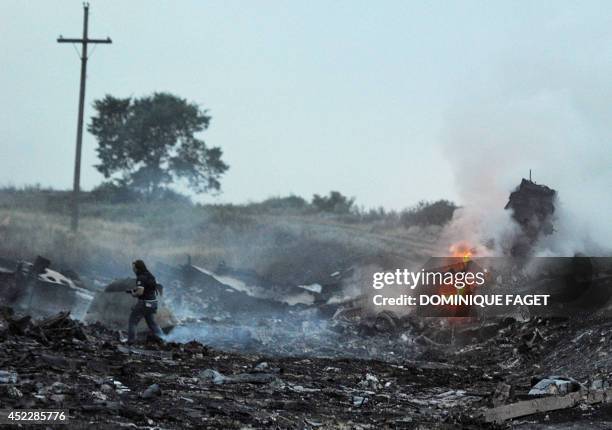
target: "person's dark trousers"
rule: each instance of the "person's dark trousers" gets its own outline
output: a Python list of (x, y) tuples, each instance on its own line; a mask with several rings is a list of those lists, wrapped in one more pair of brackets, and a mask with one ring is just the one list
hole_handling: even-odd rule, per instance
[(141, 319), (144, 318), (149, 328), (154, 335), (160, 339), (163, 339), (163, 333), (159, 326), (154, 319), (154, 315), (157, 311), (157, 301), (152, 301), (138, 300), (138, 303), (133, 307), (129, 318), (128, 335), (128, 343), (133, 343), (136, 338), (136, 328)]

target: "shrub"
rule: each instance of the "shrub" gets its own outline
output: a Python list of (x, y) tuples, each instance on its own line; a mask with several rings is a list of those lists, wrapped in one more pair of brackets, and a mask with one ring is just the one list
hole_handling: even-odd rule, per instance
[(92, 190), (90, 194), (92, 200), (98, 202), (102, 202), (114, 204), (139, 202), (143, 201), (150, 202), (165, 202), (174, 203), (191, 204), (191, 198), (178, 192), (166, 187), (159, 188), (156, 192), (145, 194), (123, 184), (115, 182), (104, 182)]
[(321, 196), (317, 194), (314, 195), (312, 201), (312, 205), (316, 207), (319, 211), (340, 214), (350, 213), (355, 201), (355, 198), (349, 198), (336, 191), (331, 191), (328, 196)]
[(452, 219), (453, 214), (457, 207), (454, 203), (447, 200), (439, 200), (435, 202), (420, 201), (415, 207), (403, 211), (400, 216), (400, 223), (405, 227), (409, 227), (415, 225), (419, 226), (434, 225), (438, 225), (442, 226)]
[(117, 184), (113, 182), (103, 182), (103, 183), (94, 188), (91, 192), (91, 196), (94, 201), (114, 204), (123, 203), (127, 203), (137, 201), (141, 199), (141, 195), (137, 192), (124, 185)]
[(288, 210), (293, 211), (301, 211), (308, 207), (308, 202), (300, 196), (290, 195), (286, 197), (272, 197), (258, 203), (251, 203), (247, 205), (246, 209), (256, 212), (283, 212)]

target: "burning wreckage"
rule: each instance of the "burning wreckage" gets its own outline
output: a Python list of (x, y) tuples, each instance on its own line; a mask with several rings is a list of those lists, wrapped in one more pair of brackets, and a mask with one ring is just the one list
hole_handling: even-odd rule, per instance
[(555, 209), (555, 204), (557, 195), (556, 191), (544, 185), (537, 184), (530, 179), (528, 180), (523, 178), (519, 186), (510, 195), (509, 200), (505, 208), (507, 210), (512, 210), (512, 215), (514, 219), (521, 227), (521, 233), (515, 237), (513, 242), (509, 251), (512, 256), (526, 256), (530, 254), (533, 247), (540, 237), (550, 235), (554, 232), (553, 220)]
[[(104, 287), (81, 280), (75, 272), (50, 269), (50, 261), (40, 257), (32, 264), (0, 260), (0, 408), (68, 409), (73, 427), (200, 428), (543, 428), (611, 427), (612, 327), (608, 303), (612, 272), (610, 260), (579, 257), (550, 265), (537, 280), (512, 270), (515, 258), (497, 264), (492, 286), (548, 288), (555, 293), (556, 312), (539, 315), (523, 311), (496, 315), (466, 313), (446, 319), (387, 310), (372, 312), (366, 295), (338, 301), (345, 284), (355, 281), (350, 264), (312, 284), (279, 285), (255, 274), (221, 265), (212, 271), (190, 264), (177, 267), (158, 265), (154, 271), (165, 288), (157, 318), (168, 337), (162, 345), (143, 335), (139, 347), (125, 345), (126, 320), (133, 299), (123, 292), (135, 282), (129, 279), (109, 283)], [(550, 231), (547, 216), (555, 210), (545, 203), (530, 216), (526, 207), (540, 207), (529, 200), (541, 190), (524, 181), (509, 202), (526, 236), (515, 249), (522, 259), (538, 236)], [(492, 265), (476, 257), (465, 260), (461, 270), (473, 270), (475, 264)], [(432, 259), (425, 267), (440, 267), (440, 262)], [(544, 200), (554, 195), (546, 191)]]

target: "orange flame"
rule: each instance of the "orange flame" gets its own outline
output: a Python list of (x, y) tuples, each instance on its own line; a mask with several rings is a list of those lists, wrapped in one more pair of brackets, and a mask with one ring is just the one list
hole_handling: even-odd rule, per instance
[(476, 253), (476, 247), (470, 247), (467, 243), (463, 242), (459, 242), (450, 246), (449, 251), (452, 257), (459, 258), (463, 258), (463, 262), (467, 262), (473, 258)]

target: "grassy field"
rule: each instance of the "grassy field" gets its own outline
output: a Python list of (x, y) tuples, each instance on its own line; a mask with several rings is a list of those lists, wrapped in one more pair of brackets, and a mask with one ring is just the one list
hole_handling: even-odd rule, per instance
[(102, 273), (108, 276), (119, 276), (127, 273), (131, 261), (137, 258), (170, 264), (184, 263), (189, 255), (195, 264), (214, 267), (222, 261), (231, 266), (253, 270), (264, 276), (275, 277), (281, 282), (308, 282), (323, 273), (332, 273), (338, 266), (360, 261), (419, 263), (434, 252), (440, 226), (404, 228), (386, 220), (356, 222), (346, 215), (323, 214), (301, 209), (269, 207), (262, 204), (207, 206), (168, 202), (120, 204), (101, 203), (85, 200), (81, 211), (82, 215), (79, 232), (75, 235), (70, 230), (66, 195), (40, 190), (21, 191), (17, 192), (0, 192), (0, 256), (30, 260), (40, 255), (50, 258), (57, 267), (68, 267), (77, 271)]

